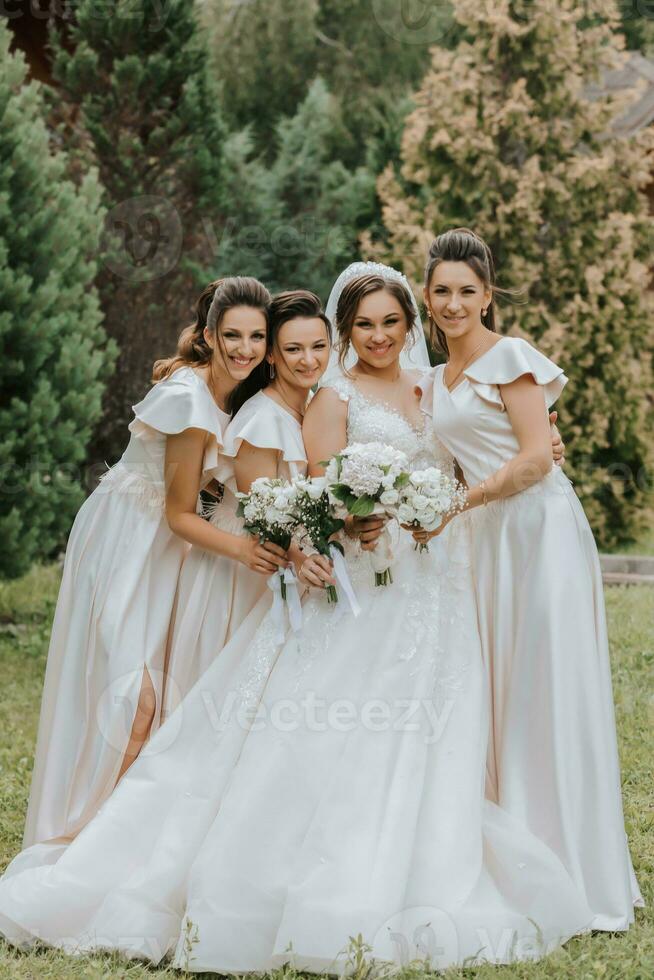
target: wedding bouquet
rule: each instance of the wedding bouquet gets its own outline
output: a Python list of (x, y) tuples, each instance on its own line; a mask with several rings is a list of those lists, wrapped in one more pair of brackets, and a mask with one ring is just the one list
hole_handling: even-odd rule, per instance
[[(437, 467), (430, 467), (424, 470), (417, 470), (411, 473), (408, 481), (401, 489), (398, 496), (397, 518), (403, 524), (429, 531), (437, 530), (446, 515), (461, 510), (465, 503), (465, 488), (455, 479), (445, 474)], [(429, 551), (429, 546), (425, 543), (416, 543), (416, 550)]]
[[(278, 545), (285, 550), (289, 549), (294, 531), (298, 524), (295, 508), (296, 487), (286, 480), (261, 477), (252, 482), (249, 493), (237, 493), (238, 503), (237, 515), (243, 518), (245, 530), (254, 535), (258, 536), (261, 543), (268, 541)], [(290, 579), (294, 580), (294, 575), (288, 575), (291, 569), (279, 570), (281, 598), (285, 601), (287, 597), (287, 585)]]
[[(326, 464), (325, 478), (330, 500), (339, 504), (352, 516), (366, 517), (375, 514), (385, 514), (392, 517), (396, 516), (400, 490), (409, 483), (408, 462), (406, 455), (390, 446), (380, 443), (354, 443), (335, 456)], [(390, 536), (385, 529), (371, 557), (377, 587), (392, 582)]]
[[(340, 543), (329, 539), (344, 527), (344, 520), (336, 516), (333, 504), (330, 501), (325, 477), (317, 478), (299, 478), (295, 480), (296, 495), (295, 500), (295, 514), (299, 524), (312, 546), (317, 552), (330, 558), (336, 564), (338, 560), (335, 555), (335, 551), (343, 556), (343, 548)], [(335, 586), (326, 585), (328, 602), (333, 603), (338, 602), (338, 594)]]

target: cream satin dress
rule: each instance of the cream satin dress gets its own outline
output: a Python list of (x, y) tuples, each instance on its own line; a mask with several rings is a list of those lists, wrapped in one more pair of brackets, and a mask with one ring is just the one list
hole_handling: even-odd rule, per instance
[(130, 442), (119, 462), (109, 470), (78, 512), (69, 537), (59, 595), (50, 640), (30, 796), (23, 846), (50, 839), (73, 837), (86, 823), (113, 789), (131, 733), (144, 670), (148, 670), (157, 696), (157, 709), (161, 707), (165, 650), (178, 577), (188, 545), (172, 533), (165, 519), (164, 465), (167, 436), (194, 427), (209, 433), (203, 466), (202, 485), (209, 483), (218, 461), (218, 452), (229, 417), (218, 408), (204, 380), (192, 368), (182, 368), (154, 386), (134, 408)]
[[(180, 576), (166, 677), (164, 717), (171, 712), (209, 666), (267, 589), (266, 577), (250, 570), (240, 563), (193, 546), (186, 557)], [(298, 420), (261, 390), (243, 405), (225, 431), (223, 446), (213, 474), (225, 486), (222, 501), (211, 509), (210, 521), (216, 527), (234, 534), (245, 534), (242, 519), (236, 516), (237, 502), (233, 462), (244, 440), (254, 447), (276, 450), (278, 455), (277, 477), (289, 479), (306, 473), (307, 463), (301, 428)]]
[[(511, 497), (477, 508), (464, 518), (471, 523), (474, 579), (483, 651), (489, 674), (492, 702), (487, 789), (488, 797), (522, 821), (558, 854), (593, 910), (592, 929), (625, 930), (634, 919), (633, 905), (643, 903), (631, 866), (623, 819), (620, 778), (601, 572), (594, 538), (580, 502), (563, 471), (555, 466), (542, 481)], [(498, 387), (530, 374), (543, 391), (543, 412), (556, 401), (568, 379), (560, 368), (522, 339), (505, 337), (464, 371), (464, 380), (450, 392), (443, 381), (444, 366), (437, 367), (421, 382), (423, 410), (432, 416), (437, 435), (457, 459), (470, 487), (488, 478), (520, 451)]]

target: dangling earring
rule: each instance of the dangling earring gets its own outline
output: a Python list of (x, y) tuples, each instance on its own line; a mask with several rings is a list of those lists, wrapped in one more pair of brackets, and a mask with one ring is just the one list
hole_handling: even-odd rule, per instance
[(487, 309), (483, 309), (481, 312), (481, 316), (484, 320), (486, 316), (488, 311)]
[(269, 362), (269, 377), (271, 381), (275, 379), (276, 373), (274, 364)]

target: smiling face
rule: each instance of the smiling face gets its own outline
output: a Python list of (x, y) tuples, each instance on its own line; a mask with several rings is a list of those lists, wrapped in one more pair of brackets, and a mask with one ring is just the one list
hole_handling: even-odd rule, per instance
[(283, 323), (278, 330), (273, 351), (268, 356), (269, 362), (275, 366), (276, 375), (280, 381), (292, 386), (308, 390), (316, 384), (328, 366), (330, 349), (326, 323), (319, 317), (297, 317)]
[(239, 382), (248, 377), (254, 368), (264, 360), (267, 343), (267, 326), (265, 314), (259, 309), (246, 306), (238, 306), (226, 310), (217, 328), (217, 339), (206, 327), (204, 334), (208, 344), (213, 348), (213, 360), (216, 367), (225, 371), (233, 381)]
[(481, 312), (487, 309), (492, 299), (492, 292), (465, 261), (445, 261), (436, 265), (431, 277), (429, 286), (424, 292), (425, 302), (436, 324), (443, 332), (448, 340), (463, 337), (472, 330), (478, 330), (482, 324)]
[(398, 299), (385, 289), (379, 289), (363, 297), (359, 303), (353, 320), (350, 340), (359, 360), (375, 368), (386, 368), (398, 359), (405, 344), (409, 327), (406, 315)]

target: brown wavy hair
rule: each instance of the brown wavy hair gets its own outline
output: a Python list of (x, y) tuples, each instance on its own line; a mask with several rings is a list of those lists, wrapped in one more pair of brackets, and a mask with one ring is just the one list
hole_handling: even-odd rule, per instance
[(351, 342), (352, 330), (359, 306), (364, 297), (378, 291), (384, 290), (398, 300), (408, 324), (408, 336), (416, 337), (415, 311), (411, 296), (404, 285), (399, 280), (387, 279), (377, 274), (366, 274), (351, 280), (344, 287), (339, 297), (336, 312), (336, 329), (338, 337), (339, 363), (342, 369), (345, 370), (345, 361)]
[[(501, 289), (497, 288), (494, 262), (491, 250), (485, 241), (473, 231), (464, 227), (457, 227), (441, 234), (434, 239), (429, 247), (424, 276), (425, 287), (428, 291), (433, 273), (439, 264), (446, 261), (465, 262), (484, 284), (486, 288), (492, 290), (492, 297), (483, 322), (485, 327), (492, 332), (497, 332), (494, 299), (496, 293), (511, 295), (522, 292)], [(433, 320), (427, 307), (430, 329), (430, 340), (433, 347), (449, 357), (449, 352), (446, 336)]]
[(186, 366), (202, 366), (211, 363), (213, 351), (203, 335), (206, 327), (220, 340), (218, 329), (226, 312), (236, 306), (245, 306), (260, 310), (264, 315), (268, 326), (268, 308), (271, 301), (271, 295), (265, 286), (253, 277), (230, 277), (217, 280), (206, 286), (197, 301), (195, 322), (184, 329), (179, 336), (177, 350), (173, 356), (155, 361), (153, 368), (152, 383), (167, 379), (178, 368)]

